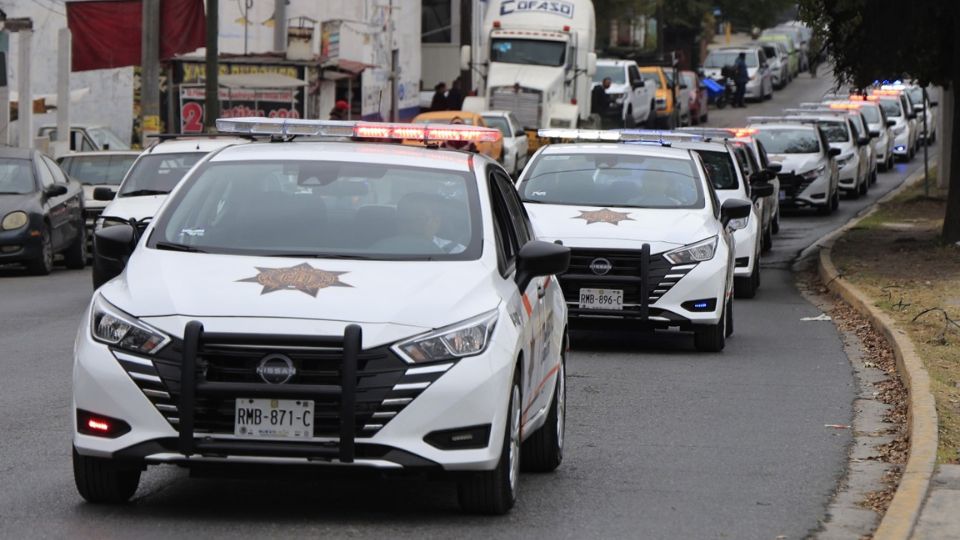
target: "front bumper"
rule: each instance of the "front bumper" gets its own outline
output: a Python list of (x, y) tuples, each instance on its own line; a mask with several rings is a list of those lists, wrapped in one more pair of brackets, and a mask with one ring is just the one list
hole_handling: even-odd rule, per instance
[(761, 77), (756, 79), (748, 81), (745, 90), (745, 97), (750, 98), (761, 98), (763, 95), (763, 90), (764, 90)]
[[(644, 330), (670, 329), (688, 331), (698, 325), (717, 324), (726, 298), (729, 271), (726, 247), (721, 242), (712, 260), (684, 265), (673, 265), (660, 254), (650, 254), (649, 249), (631, 250), (572, 247), (571, 265), (567, 273), (558, 276), (564, 295), (571, 324), (580, 326), (603, 325), (613, 320), (628, 321), (633, 328)], [(618, 289), (623, 291), (623, 310), (580, 308), (580, 288)], [(614, 270), (604, 275), (597, 275), (590, 271), (591, 261), (601, 257), (610, 261)], [(697, 311), (686, 308), (690, 301), (712, 299), (714, 306), (711, 310)]]
[(892, 152), (894, 156), (905, 156), (909, 155), (910, 147), (910, 139), (909, 130), (907, 129), (902, 133), (894, 137), (894, 140)]
[(19, 229), (11, 231), (0, 231), (0, 264), (17, 263), (31, 260), (39, 258), (42, 253), (42, 239), (40, 230), (30, 224)]
[[(152, 358), (114, 350), (90, 337), (88, 313), (81, 325), (75, 346), (73, 414), (75, 427), (77, 409), (124, 420), (132, 430), (113, 440), (74, 432), (73, 444), (81, 455), (137, 460), (146, 464), (165, 463), (208, 465), (239, 463), (361, 466), (383, 469), (489, 470), (496, 466), (502, 445), (515, 352), (507, 349), (497, 335), (503, 325), (497, 325), (486, 353), (438, 365), (413, 366), (397, 358), (386, 346), (350, 353), (350, 343), (359, 344), (347, 330), (345, 337), (284, 336), (196, 333), (185, 332), (184, 340), (176, 339)], [(217, 360), (225, 349), (240, 358), (255, 345), (260, 357), (264, 348), (286, 345), (336, 347), (339, 338), (342, 352), (288, 352), (301, 367), (310, 359), (331, 362), (344, 367), (357, 360), (355, 376), (352, 380), (347, 367), (334, 376), (341, 384), (306, 384), (270, 385), (261, 382), (222, 380), (230, 370), (219, 370)], [(234, 402), (238, 396), (315, 400), (314, 436), (308, 439), (254, 440), (235, 437), (232, 425)], [(445, 451), (423, 440), (430, 432), (489, 425), (487, 440), (481, 446)], [(204, 367), (195, 369), (193, 385), (187, 367), (198, 360)], [(324, 373), (319, 362), (310, 372), (316, 377)], [(198, 355), (190, 354), (196, 341)], [(357, 380), (352, 391), (348, 381)], [(235, 342), (238, 352), (228, 346)]]
[(857, 188), (859, 179), (859, 159), (855, 157), (839, 168), (839, 178), (838, 182), (843, 189), (849, 190), (853, 190)]
[(808, 207), (821, 207), (829, 203), (830, 197), (830, 171), (826, 170), (814, 180), (809, 180), (793, 173), (780, 173), (778, 177), (780, 181), (779, 203), (781, 207), (803, 208)]
[(734, 275), (737, 277), (749, 277), (752, 273), (757, 262), (758, 246), (760, 235), (759, 219), (755, 212), (751, 212), (747, 227), (734, 231), (733, 236), (736, 245), (735, 252), (735, 262)]

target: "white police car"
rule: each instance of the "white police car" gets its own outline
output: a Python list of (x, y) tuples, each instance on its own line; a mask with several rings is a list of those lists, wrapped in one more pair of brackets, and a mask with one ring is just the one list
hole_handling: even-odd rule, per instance
[[(554, 274), (567, 270), (569, 249), (537, 240), (508, 174), (491, 159), (461, 151), (342, 140), (241, 145), (225, 148), (202, 160), (180, 184), (130, 252), (135, 228), (121, 224), (98, 231), (99, 247), (114, 257), (129, 259), (121, 275), (97, 290), (77, 335), (73, 381), (74, 473), (80, 495), (92, 502), (122, 502), (132, 496), (145, 466), (169, 462), (194, 469), (239, 464), (322, 466), (348, 465), (390, 470), (446, 471), (458, 475), (460, 504), (470, 512), (505, 513), (514, 503), (521, 464), (530, 470), (552, 471), (562, 459), (565, 404), (566, 307)], [(275, 120), (258, 118), (217, 121), (220, 131), (273, 135), (276, 141), (299, 135), (377, 140), (474, 141), (500, 138), (497, 130), (464, 126)]]
[(621, 131), (539, 130), (542, 138), (581, 141), (577, 144), (548, 144), (533, 155), (517, 186), (540, 238), (561, 242), (572, 249), (570, 270), (559, 276), (571, 319), (582, 325), (608, 327), (612, 318), (628, 322), (632, 328), (643, 330), (669, 329), (693, 332), (698, 350), (720, 351), (733, 328), (732, 301), (735, 245), (727, 226), (731, 220), (747, 218), (753, 206), (747, 201), (732, 200), (721, 203), (696, 152), (671, 147), (669, 142), (626, 144), (622, 141), (644, 139)]

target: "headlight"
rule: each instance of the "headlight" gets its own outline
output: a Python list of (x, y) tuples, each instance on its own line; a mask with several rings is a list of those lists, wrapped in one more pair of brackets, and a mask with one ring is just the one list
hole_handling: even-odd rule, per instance
[(612, 101), (618, 104), (622, 104), (624, 100), (625, 96), (625, 94), (610, 94), (609, 96)]
[(852, 153), (847, 155), (842, 155), (837, 158), (837, 162), (839, 166), (844, 166), (852, 160), (854, 156)]
[(906, 125), (902, 125), (898, 126), (895, 126), (893, 130), (895, 135), (899, 135), (904, 133), (906, 129)]
[(656, 108), (659, 110), (664, 110), (667, 108), (667, 104), (665, 99), (663, 98), (656, 98), (655, 103), (656, 101)]
[(572, 125), (571, 121), (567, 119), (553, 118), (550, 121), (550, 127), (555, 128), (570, 128)]
[(461, 358), (480, 354), (485, 350), (495, 326), (499, 313), (496, 309), (462, 322), (412, 338), (393, 346), (393, 350), (410, 363), (424, 363)]
[(115, 219), (106, 219), (103, 217), (99, 217), (96, 221), (94, 227), (94, 232), (97, 232), (104, 228), (106, 228), (117, 225), (123, 224), (124, 223)]
[(739, 218), (730, 220), (728, 224), (728, 228), (732, 231), (746, 228), (749, 222), (749, 216), (744, 218)]
[(0, 229), (5, 230), (15, 230), (24, 227), (29, 221), (28, 215), (22, 211), (15, 211), (7, 214), (0, 223)]
[(153, 354), (170, 342), (170, 337), (156, 329), (123, 312), (110, 304), (98, 294), (94, 302), (91, 324), (91, 332), (94, 339), (100, 342), (136, 353), (147, 354)]
[(673, 264), (686, 264), (706, 261), (713, 258), (718, 240), (717, 235), (691, 245), (682, 247), (666, 253), (663, 255), (667, 260)]
[(826, 165), (821, 165), (821, 166), (801, 174), (801, 177), (807, 180), (815, 180), (826, 170)]

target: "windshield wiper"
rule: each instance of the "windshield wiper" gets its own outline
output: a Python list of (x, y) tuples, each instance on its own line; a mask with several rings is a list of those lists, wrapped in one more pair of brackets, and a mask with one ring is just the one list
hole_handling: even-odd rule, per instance
[(183, 244), (159, 241), (155, 245), (156, 249), (182, 252), (205, 253), (206, 252), (198, 248)]
[(170, 192), (167, 191), (150, 189), (141, 189), (122, 193), (118, 196), (123, 197), (144, 196), (157, 195), (166, 195)]
[(336, 254), (320, 253), (272, 253), (264, 255), (271, 257), (300, 258), (334, 259), (370, 260), (374, 257), (363, 255)]
[(4, 192), (0, 191), (0, 195), (23, 195), (28, 193), (14, 192), (10, 191), (6, 192)]

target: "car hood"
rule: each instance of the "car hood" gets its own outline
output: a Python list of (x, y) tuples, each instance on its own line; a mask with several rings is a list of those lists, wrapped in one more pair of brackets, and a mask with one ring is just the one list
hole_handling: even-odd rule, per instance
[(500, 302), (492, 281), (498, 270), (478, 261), (424, 262), (371, 261), (287, 258), (185, 253), (148, 249), (141, 245), (136, 250), (122, 275), (100, 288), (104, 298), (126, 312), (141, 318), (174, 316), (204, 318), (229, 317), (264, 319), (293, 319), (347, 323), (399, 325), (419, 331), (446, 326), (496, 308)]
[(133, 219), (140, 220), (154, 217), (161, 206), (166, 199), (168, 195), (152, 195), (148, 196), (128, 197), (117, 197), (107, 205), (102, 215), (105, 217), (116, 217), (126, 220)]
[(781, 173), (801, 173), (806, 172), (818, 166), (820, 159), (820, 154), (768, 154), (768, 157), (771, 162), (780, 163), (782, 167)]
[(675, 210), (559, 205), (529, 203), (525, 205), (539, 239), (547, 241), (559, 240), (570, 246), (597, 246), (612, 243), (626, 247), (626, 243), (635, 243), (638, 250), (643, 243), (649, 243), (654, 254), (695, 242), (716, 233), (711, 225), (713, 217), (705, 212), (692, 212), (688, 210)]
[(30, 194), (0, 195), (0, 220), (10, 212), (21, 210), (26, 212), (34, 203), (38, 201), (38, 193), (28, 193)]
[(563, 67), (538, 66), (500, 63), (491, 63), (488, 78), (488, 88), (511, 87), (518, 83), (521, 87), (545, 92), (558, 87), (564, 75)]

